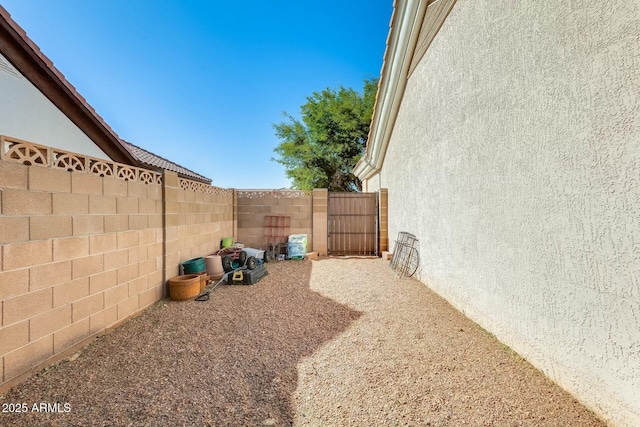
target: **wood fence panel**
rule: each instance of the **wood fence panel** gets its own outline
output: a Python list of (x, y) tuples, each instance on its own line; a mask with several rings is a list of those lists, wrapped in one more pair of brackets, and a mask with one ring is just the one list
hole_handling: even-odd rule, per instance
[(328, 202), (328, 254), (333, 255), (378, 255), (378, 204), (377, 193), (330, 192)]

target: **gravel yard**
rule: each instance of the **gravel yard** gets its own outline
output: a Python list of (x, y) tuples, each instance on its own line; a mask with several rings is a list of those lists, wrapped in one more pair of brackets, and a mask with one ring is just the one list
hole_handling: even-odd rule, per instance
[[(377, 259), (331, 259), (319, 261), (289, 261), (268, 264), (269, 275), (255, 286), (219, 286), (206, 302), (161, 301), (143, 314), (95, 341), (78, 354), (25, 381), (0, 398), (4, 410), (10, 404), (26, 404), (28, 413), (0, 413), (0, 426), (254, 426), (266, 425), (335, 426), (407, 425), (412, 426), (599, 426), (603, 424), (570, 396), (550, 382), (528, 364), (419, 283), (411, 279), (396, 280), (385, 261)], [(60, 412), (35, 412), (32, 405), (60, 403)]]

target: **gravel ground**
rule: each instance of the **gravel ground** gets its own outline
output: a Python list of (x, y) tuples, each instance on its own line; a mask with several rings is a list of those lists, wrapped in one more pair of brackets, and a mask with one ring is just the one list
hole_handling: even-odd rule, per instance
[(346, 332), (323, 346), (299, 365), (299, 385), (294, 396), (295, 424), (301, 426), (351, 425), (356, 426), (554, 426), (600, 426), (605, 425), (568, 394), (555, 385), (524, 360), (419, 282), (411, 279), (396, 279), (385, 261), (378, 259), (325, 260), (314, 264), (310, 289), (364, 313)]
[[(410, 425), (415, 426), (599, 426), (603, 424), (575, 400), (421, 284), (410, 279), (396, 280), (385, 261), (374, 259), (331, 259), (320, 261), (291, 261), (268, 264), (269, 275), (254, 286), (218, 286), (207, 302), (185, 302), (161, 301), (138, 317), (93, 342), (81, 352), (16, 386), (0, 399), (4, 409), (10, 404), (26, 404), (27, 413), (0, 414), (0, 426), (245, 426), (275, 425), (334, 426)], [(35, 412), (33, 406), (43, 402), (51, 409), (58, 402), (60, 412)]]

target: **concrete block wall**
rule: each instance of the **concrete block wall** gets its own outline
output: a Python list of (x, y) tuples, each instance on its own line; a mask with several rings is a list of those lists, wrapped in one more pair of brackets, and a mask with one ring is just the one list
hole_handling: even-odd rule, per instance
[(179, 263), (191, 258), (205, 256), (220, 248), (220, 242), (223, 238), (234, 235), (234, 190), (224, 189), (180, 178), (173, 172), (165, 171), (164, 178), (165, 186), (166, 226), (165, 255), (167, 270), (167, 279), (179, 274)]
[(313, 225), (313, 229), (314, 239), (312, 243), (312, 250), (320, 254), (327, 255), (328, 253), (328, 189), (313, 189)]
[(379, 251), (389, 251), (388, 219), (388, 188), (382, 188), (378, 190), (379, 196)]
[[(94, 336), (117, 324), (161, 298), (164, 278), (162, 267), (162, 186), (157, 175), (155, 182), (126, 181), (113, 176), (101, 176), (77, 170), (72, 172), (49, 165), (30, 166), (4, 159), (0, 165), (0, 385), (11, 385), (42, 364), (49, 363)], [(140, 177), (142, 169), (128, 168), (131, 176)]]
[(237, 230), (236, 241), (243, 243), (246, 247), (264, 248), (264, 226), (265, 216), (272, 215), (285, 215), (291, 218), (289, 234), (307, 234), (307, 251), (311, 251), (314, 239), (313, 230), (313, 198), (311, 192), (292, 190), (238, 190), (237, 195)]
[(263, 243), (264, 215), (290, 215), (291, 221), (290, 234), (308, 234), (308, 249), (326, 253), (327, 191), (302, 192), (298, 191), (259, 191), (223, 189), (184, 179), (169, 171), (159, 173), (49, 148), (23, 141), (2, 139), (0, 152), (0, 392), (42, 368), (70, 354), (166, 295), (168, 279), (179, 274), (179, 263), (188, 259), (206, 255), (218, 249), (222, 238), (232, 236), (249, 246), (261, 247)]

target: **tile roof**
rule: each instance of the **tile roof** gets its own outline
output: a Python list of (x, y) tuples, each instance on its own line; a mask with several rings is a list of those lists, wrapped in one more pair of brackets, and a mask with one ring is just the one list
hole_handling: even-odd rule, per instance
[(188, 179), (199, 181), (207, 184), (211, 184), (211, 179), (203, 176), (184, 167), (146, 150), (122, 139), (122, 142), (129, 152), (131, 152), (136, 159), (145, 166), (155, 169), (160, 169), (169, 170), (178, 173), (178, 175)]

